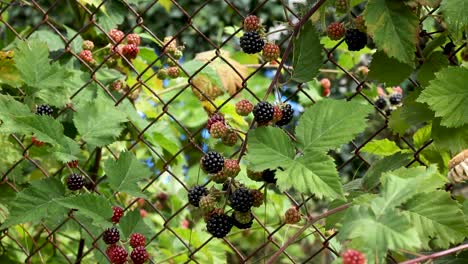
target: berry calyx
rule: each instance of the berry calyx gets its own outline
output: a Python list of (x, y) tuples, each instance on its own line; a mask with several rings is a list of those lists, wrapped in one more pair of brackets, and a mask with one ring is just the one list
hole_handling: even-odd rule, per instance
[(285, 212), (285, 223), (288, 224), (294, 224), (298, 223), (301, 219), (301, 215), (299, 211), (294, 207), (290, 208)]
[(119, 230), (115, 227), (110, 227), (112, 228), (107, 228), (104, 232), (102, 237), (104, 242), (107, 244), (113, 244), (117, 243), (120, 239), (120, 235)]
[(139, 50), (139, 48), (134, 44), (126, 44), (128, 45), (124, 45), (122, 49), (122, 53), (127, 59), (131, 60), (136, 58), (138, 54)]
[(233, 225), (231, 217), (225, 214), (220, 212), (217, 212), (213, 214), (207, 219), (207, 226), (206, 224), (207, 231), (215, 237), (218, 238), (222, 238), (226, 236), (230, 231), (231, 230)]
[(69, 175), (67, 179), (67, 186), (69, 190), (74, 191), (79, 190), (83, 188), (85, 182), (83, 177), (79, 174), (75, 173), (73, 173)]
[(386, 108), (387, 106), (387, 101), (384, 96), (379, 96), (377, 100), (374, 103), (377, 107), (378, 108), (382, 110)]
[(363, 253), (360, 252), (356, 250), (350, 249), (348, 249), (342, 254), (343, 264), (364, 264), (366, 263), (366, 259)]
[(254, 15), (249, 15), (244, 19), (243, 23), (243, 27), (245, 32), (253, 31), (257, 31), (259, 29), (260, 21), (258, 17)]
[(199, 206), (202, 210), (204, 213), (208, 213), (214, 210), (215, 208), (215, 198), (212, 196), (208, 194), (209, 195), (202, 196), (200, 199)]
[(213, 138), (221, 138), (225, 136), (228, 132), (229, 129), (228, 128), (225, 124), (226, 123), (219, 121), (221, 122), (217, 122), (211, 125), (210, 133)]
[(84, 40), (82, 45), (82, 49), (85, 50), (90, 50), (90, 51), (94, 49), (94, 43), (92, 41), (88, 40)]
[(280, 54), (280, 50), (279, 46), (273, 43), (266, 43), (264, 47), (263, 48), (262, 54), (265, 61), (270, 62), (274, 61), (278, 58)]
[(208, 191), (206, 187), (199, 185), (197, 185), (188, 190), (188, 197), (189, 203), (196, 207), (199, 207), (199, 203), (202, 196), (208, 195)]
[(236, 177), (239, 173), (241, 169), (240, 168), (238, 161), (233, 159), (226, 159), (224, 163), (224, 168), (223, 170), (227, 177), (232, 177), (232, 178)]
[(144, 246), (139, 246), (135, 248), (134, 248), (130, 256), (134, 264), (142, 264), (148, 260), (149, 258), (149, 256)]
[(113, 215), (111, 219), (113, 223), (119, 223), (120, 219), (124, 214), (124, 210), (120, 207), (118, 206), (114, 206), (112, 207), (113, 213)]
[(282, 114), (282, 118), (278, 121), (277, 120), (276, 125), (281, 126), (283, 126), (289, 124), (293, 117), (294, 112), (290, 104), (283, 104), (281, 107)]
[(252, 111), (254, 107), (252, 103), (249, 101), (245, 99), (243, 99), (241, 100), (235, 104), (236, 113), (242, 116), (246, 116), (250, 114)]
[(133, 44), (137, 46), (140, 45), (141, 41), (141, 39), (139, 35), (134, 33), (127, 35), (127, 43), (129, 44)]
[(356, 29), (347, 29), (345, 35), (345, 41), (348, 46), (348, 50), (351, 51), (358, 51), (365, 47), (367, 43), (367, 35), (364, 33)]
[(135, 248), (139, 246), (145, 246), (146, 242), (146, 240), (145, 236), (139, 233), (134, 233), (130, 235), (130, 246), (133, 248)]
[(224, 118), (221, 114), (217, 113), (214, 114), (209, 117), (207, 124), (207, 129), (210, 130), (212, 125), (217, 122), (218, 122), (222, 121), (221, 122), (225, 123), (225, 119)]
[(391, 105), (397, 105), (401, 104), (403, 96), (401, 93), (394, 93), (389, 96), (389, 101)]
[(234, 210), (241, 212), (248, 212), (251, 208), (253, 204), (253, 196), (249, 189), (248, 189), (244, 187), (239, 187), (233, 192), (229, 198), (230, 198), (231, 206)]
[(224, 143), (227, 146), (233, 146), (237, 143), (238, 139), (237, 133), (235, 131), (231, 130), (222, 138), (223, 145)]
[(274, 111), (274, 110), (273, 106), (269, 103), (265, 101), (263, 101), (259, 103), (254, 107), (253, 112), (255, 119), (259, 124), (263, 124), (267, 123), (273, 119)]
[(174, 78), (172, 79), (179, 77), (180, 73), (179, 68), (175, 66), (174, 66), (167, 68), (167, 74), (170, 78)]
[(224, 158), (222, 155), (215, 151), (210, 151), (204, 155), (201, 159), (201, 162), (202, 168), (205, 172), (214, 174), (219, 172), (223, 169), (224, 165)]
[(243, 51), (244, 52), (248, 54), (254, 54), (260, 52), (263, 48), (265, 44), (264, 40), (260, 37), (259, 33), (255, 31), (250, 31), (252, 32), (246, 32), (240, 39), (240, 45)]
[(112, 264), (123, 264), (126, 262), (128, 254), (126, 250), (122, 247), (118, 245), (111, 245), (106, 249), (106, 253), (110, 260)]
[(336, 0), (335, 5), (336, 11), (339, 13), (344, 13), (348, 12), (350, 6), (349, 1), (350, 0)]
[(119, 43), (124, 37), (126, 35), (121, 31), (117, 29), (111, 29), (108, 33), (108, 34), (115, 43)]
[(41, 104), (43, 105), (36, 106), (36, 114), (39, 115), (46, 115), (51, 116), (53, 112), (53, 110), (50, 106), (46, 104)]
[(332, 40), (338, 40), (344, 37), (346, 29), (345, 28), (344, 24), (339, 22), (332, 22), (327, 28), (327, 36)]
[(254, 189), (250, 191), (252, 192), (251, 193), (253, 198), (253, 207), (259, 207), (263, 204), (264, 198), (264, 196), (262, 192), (258, 190)]

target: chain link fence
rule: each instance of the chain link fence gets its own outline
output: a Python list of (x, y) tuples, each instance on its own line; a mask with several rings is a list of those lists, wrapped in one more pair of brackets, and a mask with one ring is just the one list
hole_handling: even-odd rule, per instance
[[(154, 115), (146, 126), (129, 122), (133, 131), (126, 147), (131, 152), (143, 147), (159, 161), (153, 174), (140, 191), (147, 191), (159, 182), (168, 181), (179, 186), (186, 192), (190, 188), (184, 175), (171, 169), (178, 159), (198, 159), (206, 149), (203, 143), (204, 126), (197, 127), (189, 126), (172, 109), (182, 95), (197, 90), (206, 108), (213, 112), (222, 112), (231, 100), (248, 93), (259, 101), (268, 98), (276, 91), (280, 93), (287, 91), (281, 98), (285, 102), (297, 102), (298, 96), (312, 104), (316, 102), (305, 84), (295, 84), (285, 88), (284, 83), (291, 71), (290, 64), (292, 57), (292, 39), (298, 34), (300, 29), (327, 1), (323, 0), (316, 1), (306, 10), (299, 11), (297, 6), (284, 0), (246, 1), (211, 0), (203, 1), (105, 1), (0, 1), (1, 35), (4, 39), (28, 40), (47, 31), (47, 38), (59, 38), (63, 44), (50, 55), (56, 60), (72, 55), (81, 65), (82, 70), (89, 73), (91, 77), (71, 97), (72, 102), (78, 99), (92, 85), (97, 85), (114, 103), (115, 108), (130, 98), (133, 103), (139, 94), (145, 94), (157, 103), (161, 110)], [(154, 231), (154, 235), (147, 239), (147, 246), (150, 250), (150, 263), (209, 263), (210, 259), (205, 258), (213, 242), (223, 244), (227, 254), (226, 263), (251, 263), (264, 262), (275, 253), (279, 254), (279, 263), (330, 263), (335, 255), (339, 254), (333, 245), (336, 231), (325, 231), (322, 220), (314, 218), (325, 211), (313, 197), (304, 197), (299, 194), (283, 192), (283, 197), (306, 216), (307, 225), (294, 235), (289, 234), (287, 243), (282, 231), (290, 227), (280, 221), (280, 214), (276, 223), (266, 222), (254, 212), (254, 225), (251, 231), (237, 232), (235, 240), (229, 236), (219, 241), (207, 235), (205, 240), (194, 243), (189, 232), (194, 223), (190, 221), (188, 230), (181, 232), (180, 219), (190, 211), (188, 203), (174, 205), (169, 213), (160, 207), (159, 198), (153, 195), (143, 200), (136, 198), (126, 200), (125, 212), (138, 206), (148, 213), (159, 215), (162, 220)], [(71, 210), (66, 218), (58, 224), (43, 223), (33, 226), (24, 225), (2, 230), (0, 240), (4, 250), (15, 250), (25, 263), (50, 263), (40, 253), (45, 250), (51, 250), (65, 263), (95, 263), (92, 255), (107, 258), (104, 248), (98, 244), (101, 234), (89, 228), (75, 216), (75, 211)], [(158, 55), (145, 66), (135, 65), (129, 60), (122, 58), (130, 71), (136, 73), (135, 82), (116, 94), (112, 86), (103, 82), (99, 75), (103, 68), (113, 58), (112, 54), (104, 56), (103, 60), (93, 65), (81, 59), (75, 44), (92, 29), (109, 40), (107, 20), (103, 19), (103, 15), (116, 11), (110, 2), (119, 2), (118, 8), (125, 9), (126, 16), (119, 19), (126, 35), (136, 32), (165, 45), (148, 44)], [(259, 14), (263, 18), (270, 16), (288, 21), (292, 29), (277, 35), (282, 57), (275, 63), (264, 63), (248, 66), (254, 69), (244, 76), (223, 50), (236, 48), (242, 21), (248, 14)], [(375, 107), (377, 117), (368, 131), (346, 146), (347, 156), (335, 153), (338, 170), (345, 175), (365, 172), (372, 164), (360, 150), (374, 139), (390, 136), (410, 150), (413, 157), (408, 166), (414, 163), (425, 164), (418, 155), (433, 142), (429, 141), (417, 148), (406, 135), (392, 136), (388, 130), (388, 114)], [(376, 100), (364, 92), (373, 84), (367, 82), (364, 76), (357, 74), (357, 68), (366, 62), (365, 54), (350, 71), (340, 65), (336, 57), (341, 41), (333, 47), (324, 50), (326, 57), (318, 78), (329, 77), (337, 82), (333, 85), (333, 96), (344, 97), (348, 100), (365, 99), (370, 105)], [(230, 67), (230, 73), (240, 80), (237, 89), (223, 102), (216, 101), (193, 81), (207, 66), (215, 62), (221, 62)], [(20, 166), (32, 167), (45, 177), (55, 177), (71, 169), (65, 165), (57, 169), (50, 170), (34, 157), (33, 145), (21, 135), (9, 135), (22, 152), (22, 157), (13, 163), (10, 168), (2, 173), (2, 185), (5, 191), (18, 192), (17, 184), (11, 174)], [(146, 134), (151, 128), (160, 124), (162, 120), (167, 120), (185, 135), (180, 148), (168, 155), (148, 141)], [(104, 153), (117, 159), (118, 153), (110, 146), (96, 149), (77, 168), (89, 181), (88, 189), (101, 195), (99, 186), (106, 177), (96, 166)], [(175, 92), (163, 97), (154, 84), (157, 78), (155, 69), (164, 64), (163, 60), (171, 60), (188, 78), (182, 83), (178, 83)], [(163, 41), (168, 31), (173, 40), (190, 40), (185, 46), (186, 59), (199, 51), (213, 50), (196, 70), (184, 68), (184, 63), (163, 52), (171, 42)], [(250, 88), (250, 79), (269, 70), (271, 86), (260, 93)], [(235, 25), (228, 34), (224, 31), (213, 32), (213, 27), (206, 27), (212, 17), (222, 17), (224, 25)], [(160, 243), (173, 243), (173, 255), (163, 259), (156, 257)], [(86, 241), (79, 235), (67, 233), (65, 227), (71, 223), (77, 224), (92, 242)], [(259, 234), (254, 247), (242, 248), (243, 239), (254, 233)], [(231, 156), (241, 160), (246, 150), (246, 141)], [(73, 103), (59, 110), (58, 119), (69, 110), (74, 111)], [(72, 9), (81, 21), (70, 21)], [(416, 81), (408, 79), (408, 87), (419, 87)], [(263, 185), (259, 189), (276, 191), (273, 186)], [(160, 19), (166, 28), (153, 28)], [(84, 26), (71, 30), (70, 26), (80, 23)], [(299, 246), (299, 250), (289, 251), (292, 245)], [(208, 120), (206, 115), (191, 118)], [(82, 142), (81, 148), (86, 150), (86, 142)], [(163, 11), (169, 5), (170, 12)], [(202, 12), (209, 8), (211, 13)], [(315, 208), (309, 208), (313, 201)], [(316, 239), (307, 240), (310, 235)], [(270, 27), (278, 26), (271, 22)]]

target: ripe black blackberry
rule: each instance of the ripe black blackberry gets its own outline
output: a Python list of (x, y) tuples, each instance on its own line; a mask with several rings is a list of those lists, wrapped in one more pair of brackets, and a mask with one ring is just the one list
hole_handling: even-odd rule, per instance
[(277, 179), (275, 178), (276, 174), (276, 170), (273, 170), (267, 169), (262, 172), (262, 179), (267, 183), (271, 183), (276, 184)]
[(374, 103), (378, 108), (382, 110), (386, 108), (387, 106), (387, 101), (383, 96), (379, 96), (379, 97)]
[(84, 179), (81, 175), (76, 173), (73, 173), (69, 175), (67, 179), (67, 185), (68, 189), (74, 191), (79, 190), (83, 187), (85, 183)]
[(389, 101), (391, 105), (397, 105), (401, 103), (403, 97), (401, 93), (394, 93), (389, 97)]
[(345, 42), (347, 43), (349, 52), (350, 51), (358, 51), (365, 47), (367, 43), (367, 35), (364, 33), (356, 29), (347, 29), (345, 35)]
[(188, 190), (188, 197), (189, 203), (196, 207), (199, 207), (199, 203), (202, 196), (208, 195), (208, 191), (205, 186), (197, 185)]
[(223, 169), (224, 165), (224, 158), (222, 155), (215, 151), (210, 151), (204, 155), (201, 159), (201, 162), (203, 170), (209, 173), (214, 174), (219, 172)]
[(259, 33), (255, 31), (250, 31), (252, 32), (246, 32), (240, 39), (240, 45), (243, 51), (248, 54), (254, 54), (260, 52), (263, 48), (265, 44), (264, 40), (260, 37)]
[(259, 103), (254, 107), (253, 112), (255, 119), (258, 123), (266, 123), (272, 120), (273, 118), (274, 113), (274, 109), (272, 105), (269, 103), (264, 101)]
[(248, 212), (251, 208), (253, 205), (253, 196), (250, 190), (244, 187), (239, 187), (234, 191), (230, 197), (231, 207), (235, 210), (241, 212)]
[(48, 116), (52, 115), (53, 111), (53, 110), (50, 106), (46, 104), (43, 104), (36, 107), (36, 114), (41, 115), (50, 115)]
[(281, 107), (282, 115), (282, 116), (281, 120), (277, 121), (275, 125), (282, 126), (286, 125), (292, 120), (294, 111), (293, 112), (292, 108), (290, 104), (286, 104)]
[(116, 227), (112, 227), (106, 229), (103, 234), (103, 241), (107, 244), (113, 244), (117, 243), (120, 239), (120, 235), (119, 231)]
[(207, 226), (206, 224), (207, 231), (215, 237), (218, 238), (222, 238), (226, 236), (230, 231), (233, 225), (232, 218), (227, 215), (223, 213), (216, 213), (212, 215), (211, 215), (209, 219), (207, 221)]

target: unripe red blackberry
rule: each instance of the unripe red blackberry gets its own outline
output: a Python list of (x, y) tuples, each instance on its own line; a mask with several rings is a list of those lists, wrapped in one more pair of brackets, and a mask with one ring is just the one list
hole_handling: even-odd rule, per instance
[(87, 63), (92, 64), (90, 63), (94, 63), (94, 58), (93, 60), (92, 52), (89, 50), (82, 50), (79, 55), (80, 58)]
[(175, 78), (179, 77), (180, 73), (179, 68), (175, 66), (174, 66), (167, 68), (167, 73), (169, 77), (174, 79)]
[(167, 78), (168, 77), (168, 73), (166, 69), (162, 68), (158, 70), (157, 74), (157, 78), (161, 80), (163, 80)]
[(110, 227), (112, 228), (107, 228), (104, 232), (102, 237), (103, 241), (107, 244), (113, 244), (117, 243), (120, 239), (120, 235), (119, 230), (115, 227)]
[(285, 223), (288, 224), (294, 224), (298, 223), (301, 219), (301, 213), (294, 207), (290, 208), (285, 212)]
[(207, 125), (207, 129), (210, 130), (212, 125), (217, 122), (221, 121), (221, 122), (225, 123), (225, 119), (224, 118), (221, 114), (217, 113), (213, 114), (212, 114), (208, 120)]
[(79, 190), (83, 188), (85, 182), (83, 177), (79, 174), (75, 173), (73, 173), (69, 175), (67, 179), (67, 185), (68, 189), (74, 191)]
[(212, 196), (208, 194), (209, 195), (202, 196), (200, 199), (199, 206), (201, 210), (205, 213), (208, 213), (214, 210), (215, 208), (215, 203), (216, 199)]
[(88, 40), (84, 40), (82, 44), (82, 49), (85, 50), (90, 50), (90, 51), (94, 49), (94, 43), (92, 41)]
[(224, 170), (221, 171), (215, 174), (210, 174), (212, 180), (217, 183), (222, 183), (227, 182), (225, 181), (229, 178), (228, 177), (224, 171)]
[(258, 17), (254, 15), (249, 15), (244, 19), (243, 23), (243, 27), (245, 32), (253, 31), (257, 31), (259, 29), (260, 21)]
[(237, 143), (238, 139), (237, 133), (235, 131), (231, 130), (222, 138), (223, 145), (224, 143), (227, 146), (233, 146)]
[(354, 25), (356, 29), (364, 33), (366, 33), (367, 30), (363, 16), (357, 16), (354, 21)]
[(53, 112), (53, 110), (50, 106), (46, 104), (44, 104), (36, 106), (36, 114), (39, 115), (46, 115), (51, 116)]
[(253, 196), (249, 189), (248, 189), (244, 187), (239, 187), (233, 192), (229, 198), (231, 204), (230, 205), (235, 211), (244, 212), (245, 212), (249, 211), (253, 204)]
[(335, 3), (335, 7), (337, 12), (340, 13), (347, 13), (350, 7), (350, 5), (349, 0), (336, 0)]
[(275, 123), (281, 120), (282, 118), (282, 112), (281, 108), (277, 105), (275, 105), (273, 106), (274, 112), (272, 122)]
[(327, 28), (327, 36), (332, 40), (338, 40), (342, 38), (345, 34), (346, 29), (345, 28), (344, 24), (339, 22), (332, 22)]
[(221, 122), (217, 122), (211, 125), (210, 133), (213, 138), (221, 138), (225, 136), (228, 132), (229, 129), (228, 128), (224, 123), (224, 122), (219, 121)]
[(208, 195), (208, 191), (205, 186), (197, 185), (188, 190), (188, 197), (189, 203), (196, 207), (199, 207), (199, 203), (202, 196)]
[(283, 104), (281, 107), (282, 114), (282, 118), (278, 121), (277, 120), (276, 125), (281, 126), (283, 126), (289, 124), (293, 117), (294, 112), (290, 104)]
[(135, 248), (139, 246), (145, 246), (146, 242), (146, 240), (145, 236), (139, 233), (132, 233), (130, 237), (130, 246), (133, 248)]
[(124, 214), (124, 210), (120, 207), (118, 206), (114, 206), (112, 207), (113, 213), (112, 219), (111, 219), (113, 223), (119, 223), (120, 219)]
[(343, 264), (364, 264), (366, 263), (366, 259), (363, 253), (360, 252), (356, 250), (350, 249), (349, 249), (342, 254)]
[(259, 32), (252, 31), (250, 32), (246, 32), (240, 39), (240, 45), (243, 51), (248, 54), (252, 54), (260, 52), (263, 48), (265, 44), (264, 40), (261, 37), (258, 33)]
[(134, 248), (130, 256), (134, 264), (142, 264), (148, 260), (149, 258), (149, 256), (144, 246), (139, 246), (135, 248)]
[(118, 245), (111, 245), (106, 249), (106, 253), (110, 260), (112, 264), (122, 264), (126, 263), (128, 254), (126, 250), (122, 247)]
[(223, 213), (214, 213), (207, 219), (207, 223), (206, 227), (208, 232), (217, 238), (222, 238), (226, 236), (230, 231), (231, 230), (233, 225), (231, 217)]
[(139, 48), (134, 44), (126, 44), (128, 45), (124, 45), (122, 49), (122, 53), (127, 59), (131, 60), (136, 58), (139, 52)]
[(224, 165), (224, 158), (222, 155), (215, 151), (210, 151), (204, 155), (201, 159), (201, 162), (202, 168), (205, 172), (210, 173), (217, 173), (223, 169)]
[(256, 121), (261, 124), (267, 123), (273, 119), (274, 110), (273, 106), (269, 103), (265, 101), (262, 101), (255, 106), (253, 110), (253, 113)]
[(349, 52), (350, 51), (358, 51), (365, 47), (367, 43), (367, 35), (364, 33), (356, 29), (347, 29), (345, 35), (345, 42), (347, 43)]
[(263, 204), (264, 200), (264, 196), (262, 192), (256, 189), (252, 189), (251, 192), (253, 199), (253, 207), (259, 207)]
[(121, 31), (117, 29), (111, 29), (108, 33), (108, 34), (115, 43), (119, 43), (125, 36), (125, 34)]
[(134, 33), (127, 35), (127, 43), (129, 44), (133, 44), (137, 46), (140, 45), (141, 41), (141, 39), (139, 35)]
[(280, 54), (280, 50), (279, 46), (273, 43), (266, 43), (264, 47), (263, 48), (262, 54), (265, 61), (270, 62), (274, 61), (278, 58)]
[(240, 167), (238, 161), (233, 159), (226, 159), (224, 163), (224, 173), (229, 177), (235, 177), (239, 174), (240, 170)]
[(245, 99), (243, 99), (238, 102), (235, 104), (236, 113), (242, 116), (246, 116), (250, 114), (252, 111), (254, 106), (253, 105), (251, 102)]

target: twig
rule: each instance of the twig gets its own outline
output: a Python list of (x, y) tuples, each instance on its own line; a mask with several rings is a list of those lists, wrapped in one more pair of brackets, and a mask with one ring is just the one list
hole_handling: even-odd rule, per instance
[(345, 204), (330, 210), (318, 216), (313, 218), (309, 215), (307, 223), (300, 229), (282, 245), (280, 249), (266, 262), (268, 264), (275, 263), (276, 259), (283, 253), (290, 244), (294, 243), (299, 236), (313, 224), (319, 220), (328, 217), (328, 216), (344, 210), (348, 208), (351, 204), (352, 203), (349, 203)]
[(466, 249), (468, 249), (468, 244), (464, 244), (450, 249), (438, 252), (433, 254), (420, 257), (410, 260), (402, 262), (399, 263), (401, 264), (414, 264), (427, 260), (431, 259), (435, 259), (446, 255), (449, 255), (456, 252)]

